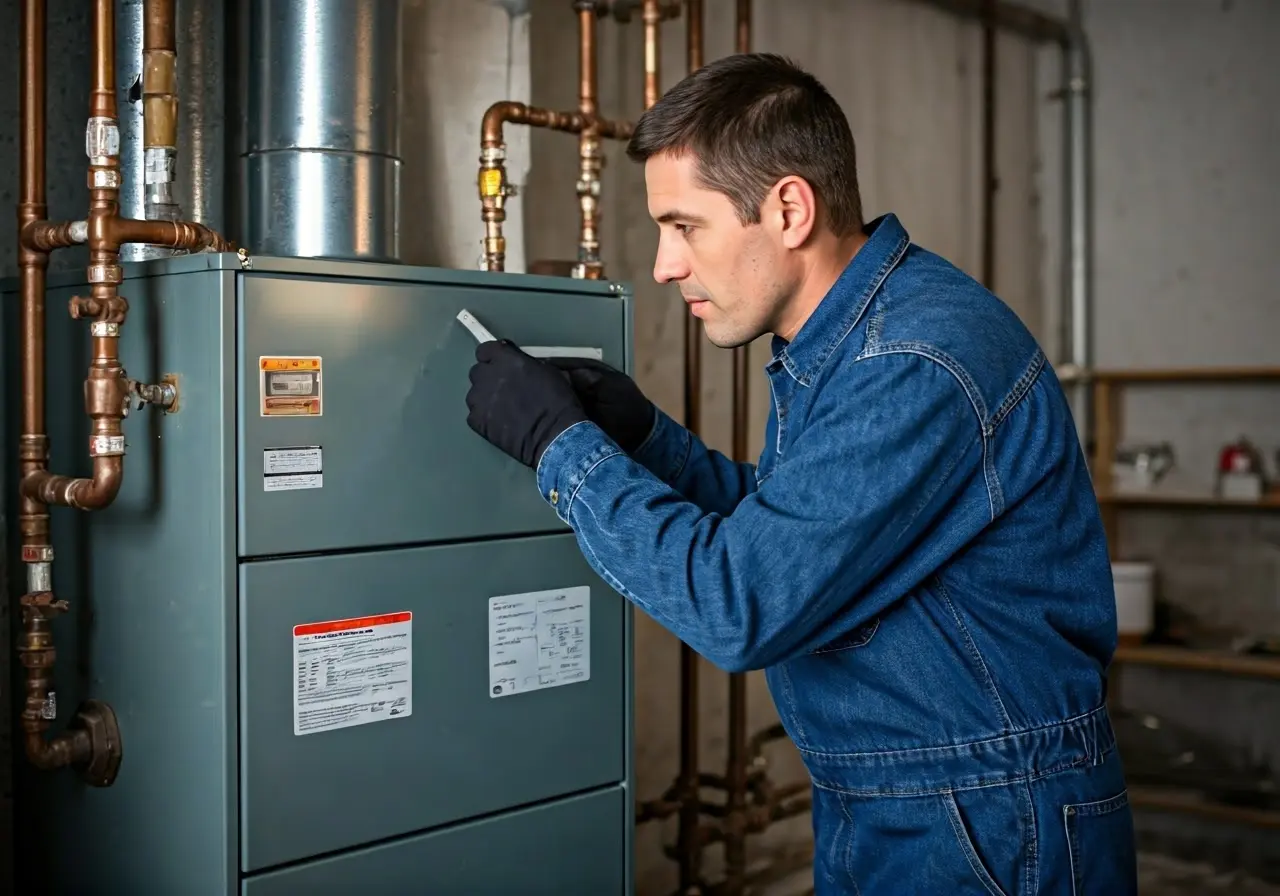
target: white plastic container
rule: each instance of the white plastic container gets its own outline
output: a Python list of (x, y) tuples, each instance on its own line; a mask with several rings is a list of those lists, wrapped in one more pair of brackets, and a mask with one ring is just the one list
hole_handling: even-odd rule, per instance
[(1154, 566), (1144, 561), (1112, 562), (1119, 637), (1120, 643), (1130, 645), (1140, 643), (1152, 632), (1154, 625)]

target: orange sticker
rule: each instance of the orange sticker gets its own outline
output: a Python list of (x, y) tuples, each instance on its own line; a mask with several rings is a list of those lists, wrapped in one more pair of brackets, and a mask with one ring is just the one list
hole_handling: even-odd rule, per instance
[(260, 416), (321, 416), (323, 412), (322, 379), (322, 359), (317, 356), (264, 356), (259, 359), (260, 377)]

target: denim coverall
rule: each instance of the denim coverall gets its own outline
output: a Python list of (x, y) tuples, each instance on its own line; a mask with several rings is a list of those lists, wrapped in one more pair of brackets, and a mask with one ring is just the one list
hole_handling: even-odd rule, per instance
[(763, 669), (784, 727), (801, 752), (813, 782), (816, 893), (909, 896), (1076, 894), (1123, 896), (1136, 892), (1132, 816), (1105, 702), (1106, 673), (1118, 636), (1105, 532), (1067, 401), (1038, 344), (1008, 307), (952, 264), (914, 245), (894, 215), (867, 224), (868, 240), (791, 343), (775, 338), (768, 374), (774, 400), (758, 465), (733, 463), (659, 411), (651, 434), (632, 459), (592, 422), (571, 426), (547, 448), (536, 471), (539, 491), (573, 530), (585, 558), (606, 582), (718, 667), (732, 671)]

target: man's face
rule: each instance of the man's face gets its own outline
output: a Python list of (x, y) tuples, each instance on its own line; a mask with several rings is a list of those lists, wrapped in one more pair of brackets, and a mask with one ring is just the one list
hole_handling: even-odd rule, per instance
[(644, 165), (650, 216), (659, 224), (660, 235), (653, 276), (660, 283), (677, 283), (692, 315), (701, 320), (710, 342), (724, 349), (746, 344), (776, 329), (781, 312), (795, 286), (794, 264), (768, 215), (761, 224), (742, 225), (728, 196), (701, 186), (696, 180), (696, 162), (691, 152), (676, 156), (666, 153), (650, 157)]

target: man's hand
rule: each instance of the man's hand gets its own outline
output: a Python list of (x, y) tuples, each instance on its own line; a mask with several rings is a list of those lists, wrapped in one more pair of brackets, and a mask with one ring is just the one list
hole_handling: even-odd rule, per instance
[(556, 437), (574, 424), (586, 421), (588, 417), (567, 376), (555, 367), (522, 351), (508, 340), (481, 343), (475, 351), (477, 362), (470, 370), (471, 387), (467, 395), (468, 425), (476, 432), (505, 453), (531, 468), (535, 468), (544, 451)]
[(629, 376), (595, 359), (569, 358), (553, 358), (550, 362), (568, 374), (576, 393), (590, 420), (598, 425), (627, 453), (635, 452), (648, 436), (654, 424), (655, 408)]

